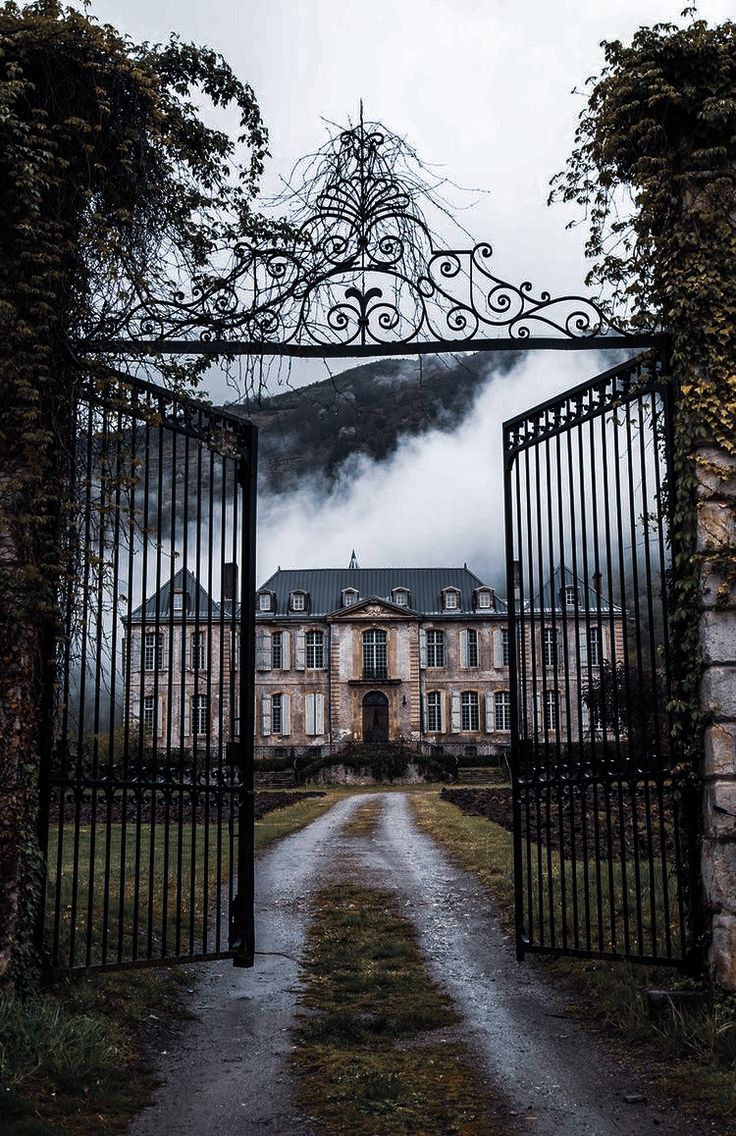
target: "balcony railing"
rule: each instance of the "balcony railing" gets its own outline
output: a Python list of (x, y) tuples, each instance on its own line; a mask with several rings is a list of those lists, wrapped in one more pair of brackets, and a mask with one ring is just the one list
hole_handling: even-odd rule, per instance
[(388, 679), (388, 668), (385, 666), (364, 666), (363, 671), (363, 678), (370, 681), (384, 681)]

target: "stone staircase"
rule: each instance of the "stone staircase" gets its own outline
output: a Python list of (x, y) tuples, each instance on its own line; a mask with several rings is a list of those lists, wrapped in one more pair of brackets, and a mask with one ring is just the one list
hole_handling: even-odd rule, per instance
[(277, 771), (256, 771), (254, 775), (254, 783), (256, 789), (279, 789), (294, 788), (296, 784), (294, 772), (292, 769)]
[(486, 766), (482, 767), (472, 767), (460, 768), (458, 772), (458, 784), (469, 785), (496, 785), (505, 783), (506, 779), (504, 772), (497, 767), (493, 766)]

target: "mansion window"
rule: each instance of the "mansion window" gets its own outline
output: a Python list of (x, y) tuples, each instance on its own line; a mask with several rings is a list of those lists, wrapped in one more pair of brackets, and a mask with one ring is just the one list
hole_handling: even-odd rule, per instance
[(510, 693), (506, 691), (495, 692), (494, 699), (495, 721), (495, 727), (496, 731), (503, 732), (511, 731), (511, 702)]
[(457, 610), (460, 606), (460, 595), (456, 589), (449, 589), (443, 592), (443, 606), (445, 610)]
[(600, 666), (603, 659), (601, 629), (598, 627), (591, 627), (588, 635), (589, 649), (588, 659), (591, 666)]
[(171, 606), (173, 614), (180, 614), (189, 609), (188, 594), (185, 602), (185, 593), (182, 591), (174, 591), (172, 597), (172, 602)]
[(478, 644), (478, 632), (474, 629), (470, 629), (462, 633), (462, 665), (469, 667), (476, 667), (479, 665)]
[(397, 588), (393, 590), (393, 602), (398, 606), (408, 606), (408, 591), (404, 588)]
[(427, 694), (427, 723), (426, 728), (428, 732), (442, 732), (442, 718), (441, 695), (439, 692), (431, 692)]
[(271, 696), (271, 729), (274, 734), (281, 734), (283, 731), (283, 696), (280, 694), (275, 694)]
[(574, 608), (577, 600), (577, 590), (575, 586), (571, 584), (567, 584), (564, 589), (564, 603), (566, 607)]
[(464, 731), (479, 731), (479, 700), (478, 693), (474, 691), (465, 691), (461, 693), (461, 729)]
[(209, 729), (209, 708), (207, 695), (198, 695), (194, 700), (194, 734), (207, 734)]
[(144, 637), (144, 649), (143, 653), (144, 671), (150, 671), (161, 670), (163, 666), (163, 638), (156, 632), (147, 632)]
[(357, 603), (359, 598), (359, 593), (354, 589), (344, 589), (342, 595), (342, 606), (346, 607), (351, 606)]
[(283, 668), (283, 632), (279, 631), (272, 632), (271, 643), (271, 665), (273, 670), (279, 670)]
[(558, 655), (558, 636), (556, 628), (543, 628), (543, 662), (545, 666), (556, 666)]
[(363, 674), (366, 679), (381, 679), (387, 677), (387, 634), (385, 630), (368, 630), (363, 633), (362, 642), (363, 664)]
[(198, 631), (193, 634), (191, 641), (191, 669), (197, 671), (205, 670), (207, 666), (206, 635), (205, 631)]
[(322, 631), (308, 631), (305, 636), (306, 668), (315, 668), (324, 668), (324, 636)]
[(445, 636), (443, 631), (435, 630), (431, 630), (427, 632), (427, 667), (445, 667)]
[(143, 707), (142, 720), (144, 733), (149, 736), (153, 736), (156, 729), (156, 700), (154, 696), (146, 696), (143, 700)]
[(296, 591), (291, 593), (290, 600), (290, 610), (297, 612), (301, 612), (306, 610), (306, 594), (301, 591)]
[(480, 609), (491, 609), (492, 605), (491, 591), (484, 589), (477, 592), (477, 607)]
[(261, 611), (267, 612), (272, 610), (272, 598), (270, 593), (264, 592), (266, 593), (259, 593), (258, 598), (258, 610)]
[(553, 690), (548, 690), (544, 692), (544, 729), (552, 731), (557, 730), (558, 726), (558, 699), (557, 692)]
[(509, 633), (508, 629), (504, 628), (501, 633), (501, 644), (502, 664), (504, 667), (509, 666)]

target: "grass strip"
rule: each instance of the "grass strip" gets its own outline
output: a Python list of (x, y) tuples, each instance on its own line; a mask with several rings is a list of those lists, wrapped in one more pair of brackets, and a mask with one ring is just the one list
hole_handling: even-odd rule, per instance
[(458, 1019), (447, 996), (432, 983), (420, 953), (412, 924), (400, 914), (394, 894), (350, 884), (326, 888), (315, 898), (314, 917), (307, 945), (301, 1017), (296, 1031), (293, 1067), (299, 1078), (302, 1105), (306, 1114), (318, 1118), (323, 1132), (340, 1136), (404, 1136), (410, 1134), (469, 1136), (494, 1136), (501, 1130), (489, 1111), (489, 1098), (465, 1045), (457, 1039)]
[[(546, 960), (550, 977), (564, 978), (579, 996), (578, 1016), (587, 1027), (592, 1023), (620, 1058), (637, 1063), (649, 1080), (686, 1109), (726, 1125), (726, 1131), (732, 1132), (736, 1123), (736, 997), (715, 991), (700, 1011), (675, 1012), (660, 1019), (651, 1019), (646, 996), (647, 989), (688, 989), (696, 984), (671, 969), (580, 959)], [(419, 828), (443, 844), (457, 863), (474, 873), (488, 890), (503, 924), (508, 929), (513, 927), (513, 837), (507, 830), (481, 816), (463, 814), (456, 806), (440, 799), (438, 793), (427, 793), (411, 798)]]
[[(132, 1115), (149, 1102), (155, 1079), (142, 1053), (158, 1021), (186, 1017), (184, 984), (191, 979), (180, 969), (156, 969), (75, 978), (23, 1000), (10, 993), (0, 994), (0, 1132), (5, 1136), (57, 1136), (62, 1131), (73, 1136), (125, 1132)], [(261, 818), (254, 827), (257, 852), (312, 822), (343, 795), (330, 790), (325, 797), (307, 798)], [(95, 897), (95, 910), (101, 910), (101, 893)], [(155, 880), (158, 895), (161, 881)]]

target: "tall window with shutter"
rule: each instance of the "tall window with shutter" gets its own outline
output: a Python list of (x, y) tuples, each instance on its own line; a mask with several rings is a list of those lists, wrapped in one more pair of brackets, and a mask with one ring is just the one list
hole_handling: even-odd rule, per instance
[(385, 630), (379, 629), (364, 631), (362, 639), (363, 669), (364, 678), (380, 680), (387, 678), (387, 634)]
[(506, 732), (511, 730), (511, 700), (510, 693), (506, 691), (495, 692), (494, 698), (495, 704), (495, 729), (500, 732)]
[(426, 728), (428, 732), (442, 732), (442, 717), (441, 696), (440, 692), (429, 692), (427, 695), (427, 723)]
[(155, 632), (147, 632), (144, 637), (144, 648), (143, 652), (144, 670), (149, 671), (161, 670), (163, 667), (163, 639), (161, 635)]
[(477, 667), (479, 662), (478, 647), (478, 632), (474, 629), (462, 630), (460, 634), (461, 650), (461, 665), (464, 667)]
[(558, 699), (557, 692), (553, 690), (548, 690), (544, 692), (544, 724), (545, 730), (554, 731), (558, 729)]
[(430, 630), (426, 632), (427, 652), (427, 667), (444, 667), (445, 663), (445, 636), (443, 631), (437, 630)]
[(556, 628), (544, 628), (543, 633), (543, 662), (545, 666), (556, 666), (558, 659), (558, 633)]
[(191, 653), (190, 664), (192, 670), (203, 671), (207, 669), (207, 649), (206, 632), (202, 631), (197, 631), (192, 635), (191, 642)]
[(194, 700), (194, 716), (194, 733), (200, 735), (207, 735), (209, 728), (209, 705), (207, 695), (198, 695)]
[(588, 662), (592, 666), (600, 666), (603, 658), (601, 628), (597, 626), (590, 627), (588, 638), (589, 648)]
[(308, 631), (305, 636), (305, 647), (306, 667), (309, 669), (320, 669), (324, 667), (324, 635), (322, 631)]
[(461, 729), (464, 731), (479, 731), (479, 706), (478, 693), (474, 691), (465, 691), (461, 693)]
[(280, 670), (283, 666), (283, 632), (279, 631), (274, 631), (271, 637), (271, 651), (272, 655), (271, 664), (273, 670)]
[(271, 731), (275, 734), (281, 734), (283, 722), (283, 696), (279, 693), (271, 695)]

